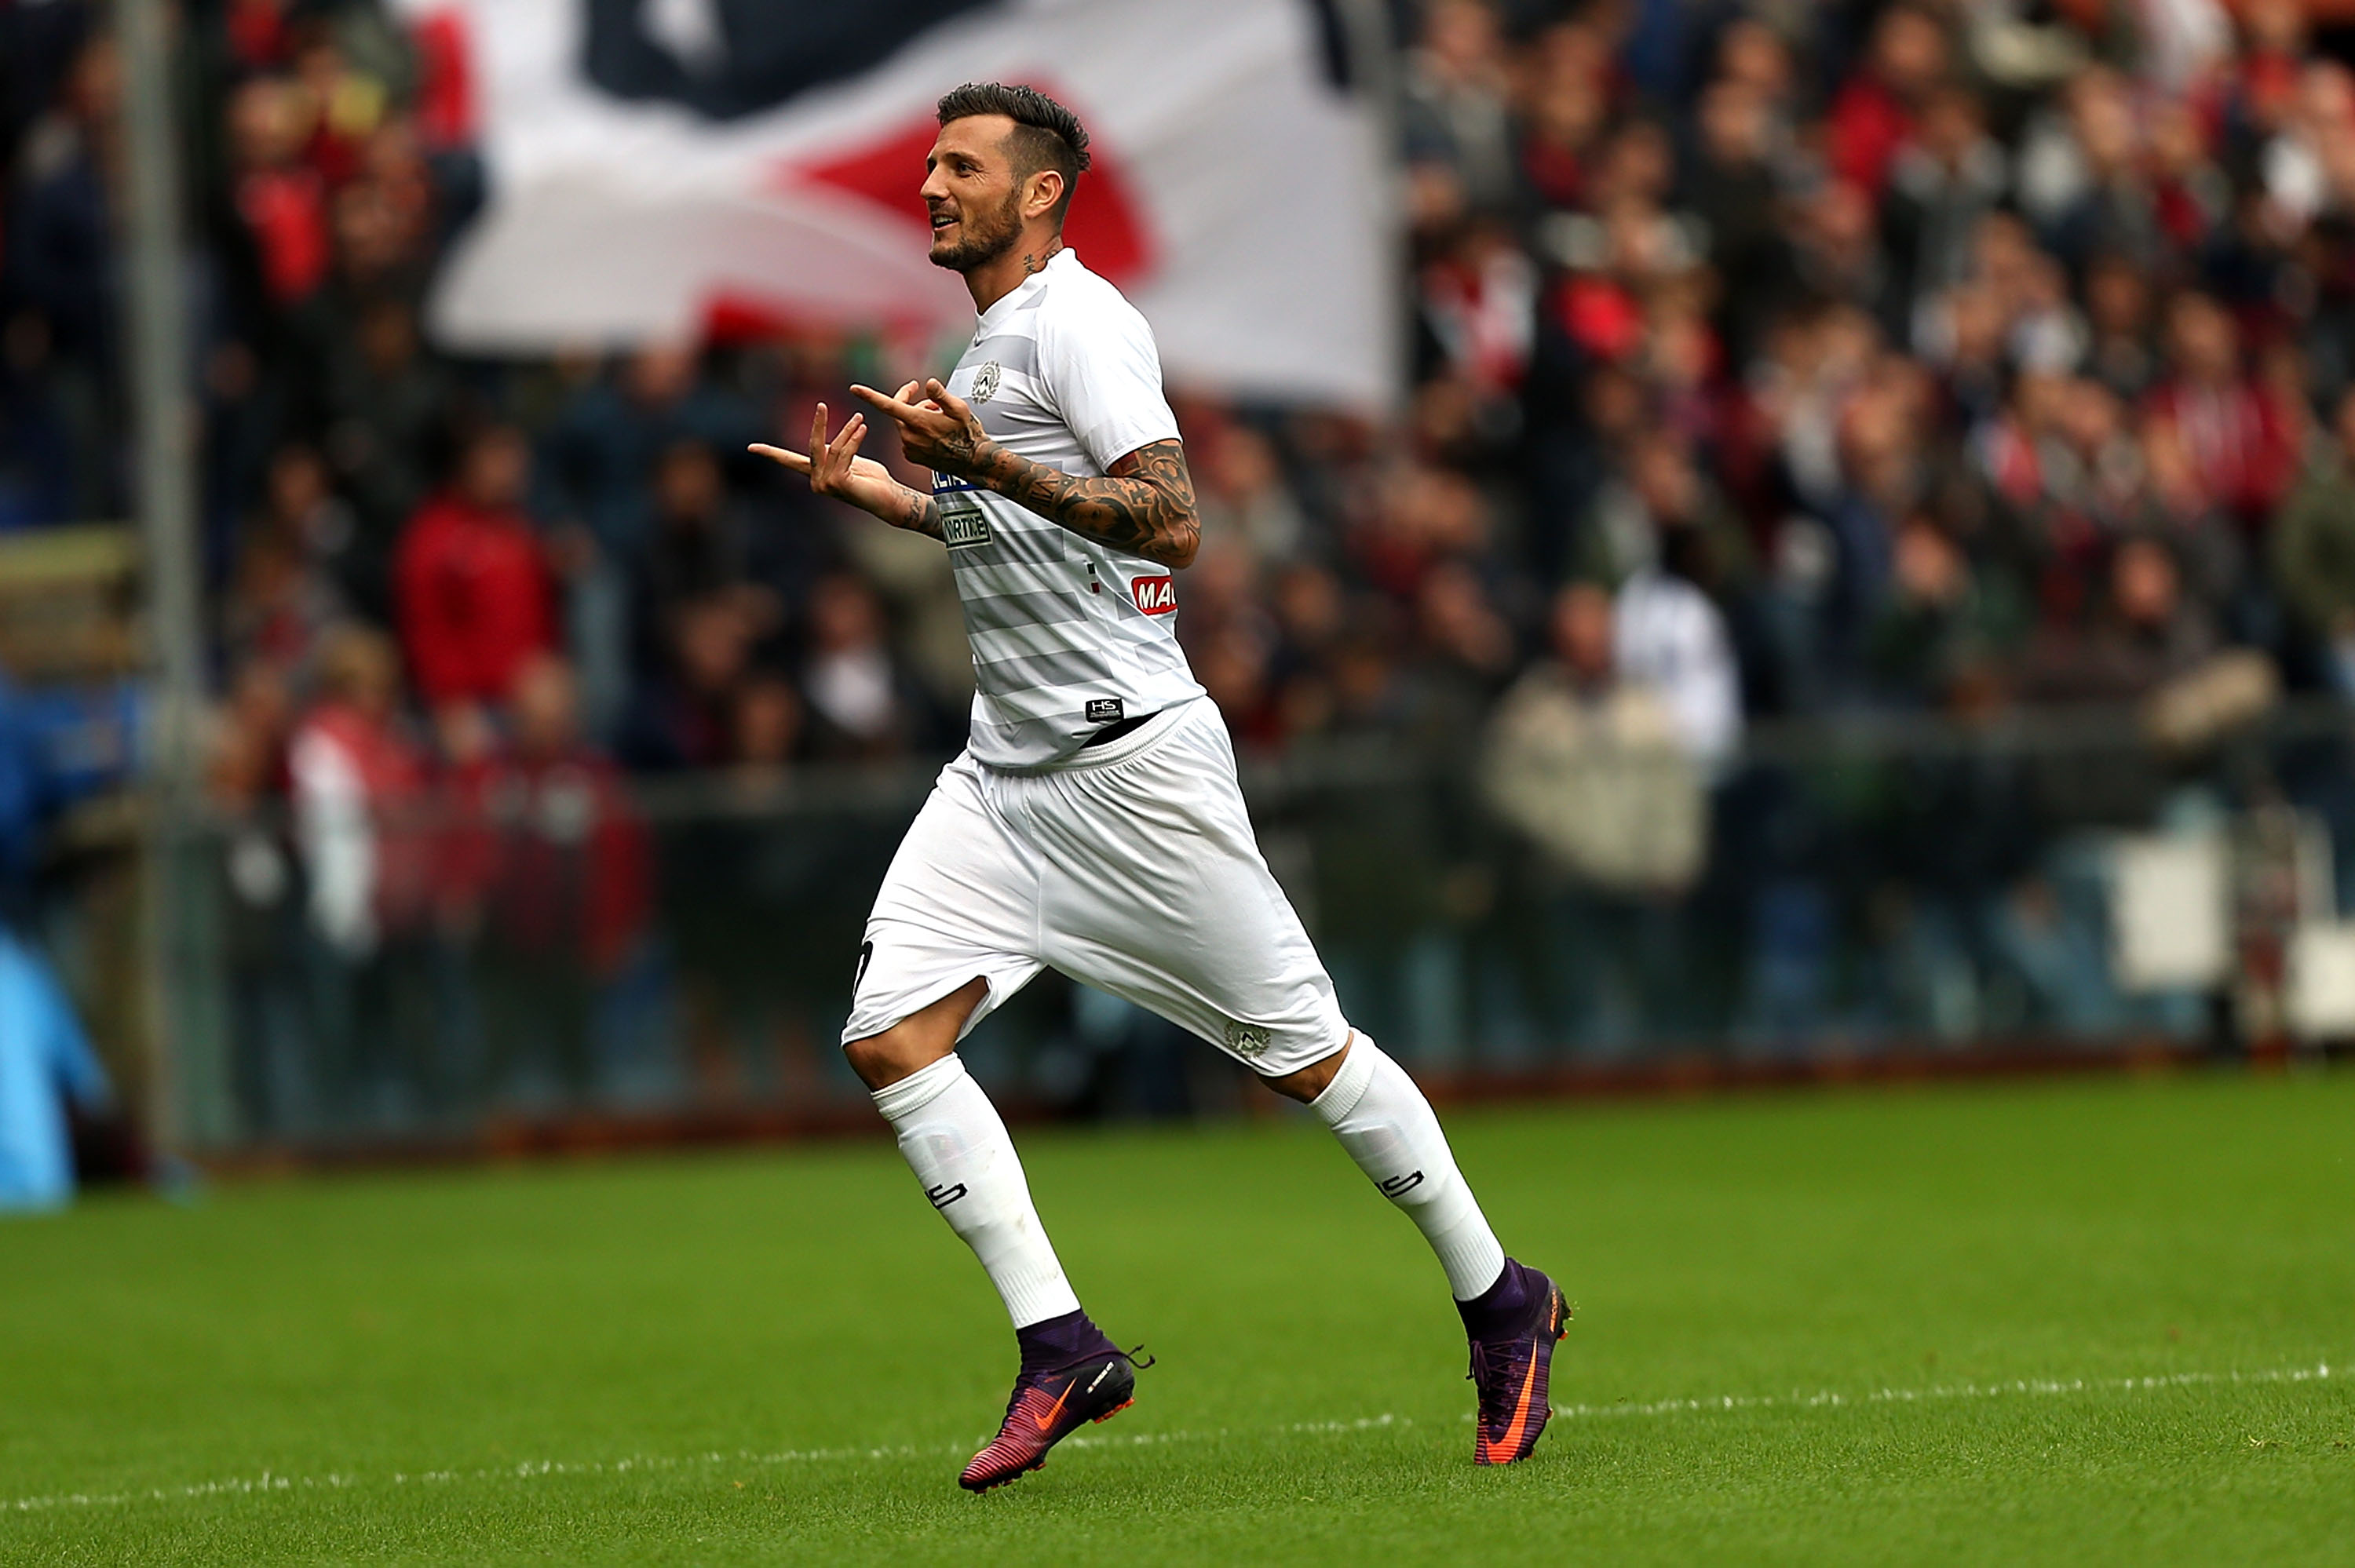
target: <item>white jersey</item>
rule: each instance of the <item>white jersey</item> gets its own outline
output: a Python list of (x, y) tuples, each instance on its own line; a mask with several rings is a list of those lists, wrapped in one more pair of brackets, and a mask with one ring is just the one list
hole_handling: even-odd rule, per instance
[[(949, 475), (937, 475), (933, 489), (966, 623), (976, 681), (968, 748), (977, 763), (1006, 771), (1033, 771), (1066, 761), (1105, 726), (1156, 714), (1202, 694), (1176, 637), (1175, 582), (1167, 567), (1085, 538), (1008, 499)], [(971, 404), (988, 435), (1018, 456), (1079, 478), (1101, 477), (1117, 461), (1148, 443), (1178, 438), (1178, 425), (1163, 394), (1157, 350), (1143, 316), (1068, 249), (980, 315), (971, 344), (946, 383), (951, 392)]]

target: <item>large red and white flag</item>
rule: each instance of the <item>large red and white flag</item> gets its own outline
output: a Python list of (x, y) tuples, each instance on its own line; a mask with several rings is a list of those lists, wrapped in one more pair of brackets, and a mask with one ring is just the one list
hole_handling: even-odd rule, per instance
[(1389, 196), (1373, 115), (1348, 87), (1332, 1), (1297, 0), (400, 0), (461, 95), (488, 168), (491, 199), (455, 248), (431, 308), (437, 338), (466, 351), (509, 352), (681, 338), (732, 316), (853, 327), (960, 328), (972, 315), (960, 279), (931, 266), (920, 186), (938, 94), (967, 79), (1022, 80), (1068, 102), (1091, 131), (1094, 167), (1079, 183), (1066, 236), (1086, 263), (1121, 285), (1154, 323), (1172, 384), (1250, 395), (1374, 405), (1395, 385)]

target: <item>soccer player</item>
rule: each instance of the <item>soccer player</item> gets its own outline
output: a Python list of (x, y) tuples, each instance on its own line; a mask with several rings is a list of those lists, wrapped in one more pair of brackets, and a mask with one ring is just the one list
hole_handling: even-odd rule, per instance
[(963, 1035), (1048, 966), (1159, 1013), (1241, 1060), (1276, 1092), (1309, 1105), (1379, 1190), (1414, 1221), (1438, 1256), (1468, 1334), (1478, 1408), (1476, 1463), (1512, 1463), (1529, 1453), (1547, 1422), (1550, 1361), (1568, 1310), (1553, 1281), (1506, 1256), (1453, 1158), (1433, 1110), (1406, 1073), (1345, 1018), (1307, 934), (1258, 852), (1221, 716), (1193, 677), (1175, 634), (1174, 572), (1191, 563), (1199, 541), (1194, 491), (1147, 323), (1061, 240), (1062, 220), (1089, 157), (1087, 134), (1070, 110), (1028, 87), (971, 83), (943, 96), (922, 193), (932, 220), (932, 261), (963, 274), (979, 313), (969, 346), (948, 379), (852, 393), (898, 428), (906, 455), (935, 474), (930, 494), (904, 486), (859, 450), (870, 428), (862, 411), (830, 436), (826, 407), (816, 408), (807, 455), (754, 446), (832, 496), (945, 544), (963, 605), (977, 684), (967, 749), (943, 769), (891, 864), (866, 929), (843, 1044), (932, 1204), (976, 1255), (1013, 1319), (1021, 1363), (1001, 1430), (959, 1478), (978, 1492), (1038, 1468), (1060, 1437), (1131, 1403), (1133, 1363), (1083, 1312), (1039, 1218), (1006, 1125), (955, 1053)]

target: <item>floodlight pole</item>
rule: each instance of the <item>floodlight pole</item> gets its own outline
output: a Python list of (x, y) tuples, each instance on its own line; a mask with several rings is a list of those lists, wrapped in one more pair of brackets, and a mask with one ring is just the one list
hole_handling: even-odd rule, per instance
[(204, 657), (198, 600), (194, 466), (197, 419), (189, 348), (173, 45), (179, 8), (174, 0), (114, 0), (113, 16), (122, 67), (122, 122), (125, 170), (125, 281), (130, 323), (129, 377), (134, 407), (136, 504), (144, 547), (144, 631), (153, 699), (148, 757), (150, 814), (145, 839), (144, 988), (149, 1044), (145, 1119), (149, 1136), (167, 1147), (185, 1132), (174, 1081), (175, 1012), (167, 993), (177, 934), (187, 922), (181, 867), (198, 789), (197, 726), (204, 693)]

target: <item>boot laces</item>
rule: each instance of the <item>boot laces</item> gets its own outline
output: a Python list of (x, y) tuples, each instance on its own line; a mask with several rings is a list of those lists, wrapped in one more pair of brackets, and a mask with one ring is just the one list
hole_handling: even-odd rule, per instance
[[(1018, 1375), (1010, 1396), (1001, 1424), (1011, 1421), (1024, 1393), (1033, 1389), (1043, 1389), (1050, 1379), (1073, 1374), (1078, 1370), (1107, 1359), (1100, 1353), (1092, 1353), (1082, 1360), (1062, 1368), (1050, 1369), (1032, 1374)], [(1156, 1358), (1145, 1354), (1142, 1344), (1128, 1351), (1113, 1350), (1112, 1355), (1125, 1360), (1135, 1369), (1142, 1370), (1155, 1365)]]
[(1520, 1348), (1518, 1342), (1495, 1345), (1476, 1340), (1470, 1343), (1470, 1366), (1466, 1377), (1475, 1383), (1481, 1415), (1503, 1419), (1508, 1416), (1513, 1404), (1510, 1375), (1515, 1351)]

